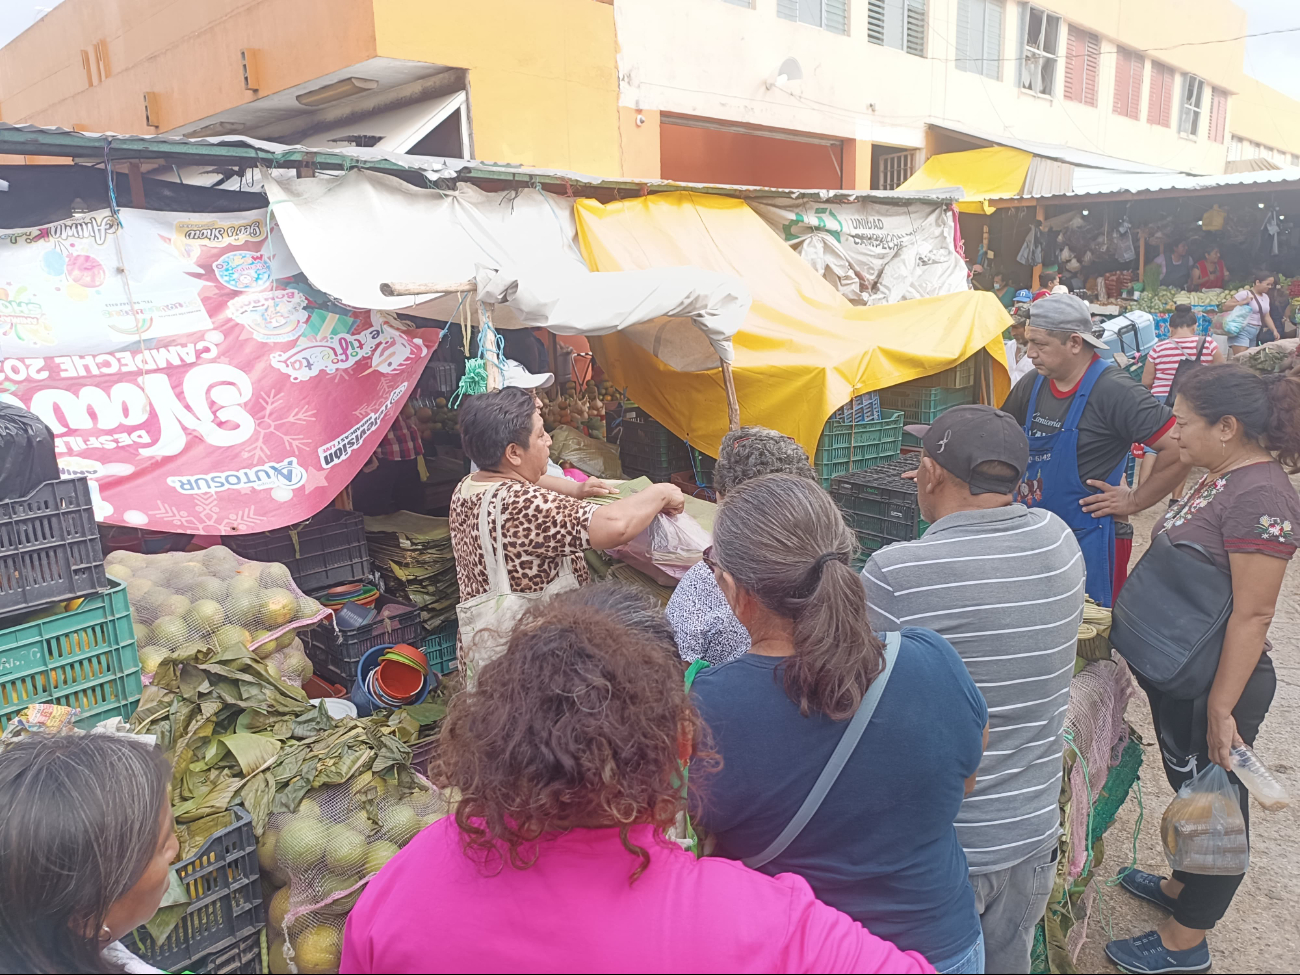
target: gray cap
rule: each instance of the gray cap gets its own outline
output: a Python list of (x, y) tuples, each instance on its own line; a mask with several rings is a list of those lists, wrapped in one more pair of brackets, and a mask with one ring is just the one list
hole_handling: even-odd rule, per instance
[(1030, 305), (1029, 326), (1055, 332), (1078, 333), (1087, 344), (1101, 350), (1108, 350), (1106, 343), (1093, 335), (1093, 325), (1088, 304), (1076, 296), (1068, 294), (1049, 294)]

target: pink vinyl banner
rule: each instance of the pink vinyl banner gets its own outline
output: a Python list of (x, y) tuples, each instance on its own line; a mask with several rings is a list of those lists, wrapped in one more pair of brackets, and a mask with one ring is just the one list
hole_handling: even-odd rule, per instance
[[(87, 213), (44, 227), (0, 231), (0, 398), (35, 412), (53, 430), (61, 471), (90, 478), (98, 520), (119, 525), (200, 534), (256, 532), (300, 522), (329, 504), (367, 461), (416, 384), (439, 332), (409, 329), (388, 312), (349, 308), (311, 286), (265, 211), (203, 214), (126, 210)], [(365, 241), (339, 240), (338, 247), (365, 247)]]

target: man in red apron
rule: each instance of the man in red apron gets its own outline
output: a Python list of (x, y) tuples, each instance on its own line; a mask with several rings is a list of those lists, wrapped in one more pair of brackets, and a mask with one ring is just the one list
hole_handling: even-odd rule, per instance
[[(1027, 335), (1027, 355), (1036, 371), (1021, 378), (1001, 408), (1020, 421), (1029, 439), (1030, 461), (1016, 500), (1029, 505), (1042, 505), (1062, 518), (1073, 530), (1086, 560), (1086, 591), (1098, 604), (1109, 607), (1127, 575), (1132, 535), (1117, 544), (1115, 518), (1129, 516), (1164, 499), (1186, 476), (1189, 468), (1180, 460), (1178, 446), (1169, 436), (1174, 424), (1172, 411), (1111, 362), (1105, 344), (1094, 336), (1088, 305), (1075, 295), (1050, 295), (1032, 303)], [(1159, 454), (1153, 471), (1134, 491), (1120, 482), (1133, 443), (1147, 444)]]

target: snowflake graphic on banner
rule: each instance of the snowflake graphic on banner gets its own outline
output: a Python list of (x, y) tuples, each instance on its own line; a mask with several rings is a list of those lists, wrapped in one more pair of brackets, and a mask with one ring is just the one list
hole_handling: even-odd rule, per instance
[(316, 410), (302, 405), (290, 406), (288, 402), (289, 397), (282, 391), (272, 390), (261, 395), (259, 406), (260, 418), (256, 425), (256, 435), (249, 440), (247, 448), (248, 454), (254, 464), (262, 464), (272, 459), (292, 456), (313, 446), (313, 439), (309, 426), (316, 420)]
[(257, 514), (255, 504), (238, 510), (227, 512), (223, 523), (220, 504), (215, 493), (193, 495), (194, 512), (161, 502), (149, 512), (151, 518), (161, 520), (174, 530), (195, 534), (219, 534), (233, 532), (246, 532), (265, 522), (267, 517)]

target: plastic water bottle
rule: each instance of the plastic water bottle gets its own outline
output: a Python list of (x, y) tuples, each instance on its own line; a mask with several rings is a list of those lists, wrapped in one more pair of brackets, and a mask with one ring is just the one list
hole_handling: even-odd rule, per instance
[(1285, 788), (1278, 781), (1249, 746), (1243, 744), (1232, 748), (1230, 754), (1232, 770), (1263, 808), (1272, 811), (1280, 810), (1288, 805), (1290, 800)]

